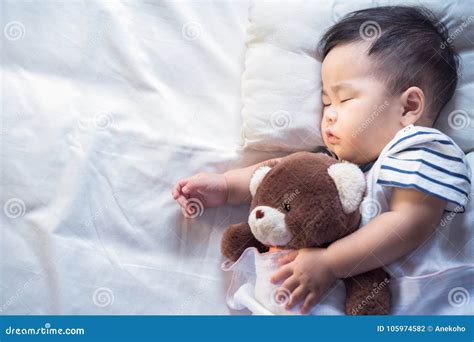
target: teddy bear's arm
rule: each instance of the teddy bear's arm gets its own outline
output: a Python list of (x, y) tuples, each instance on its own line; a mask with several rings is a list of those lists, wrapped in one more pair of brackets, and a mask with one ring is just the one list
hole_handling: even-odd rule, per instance
[(233, 261), (237, 260), (246, 248), (251, 247), (255, 247), (262, 253), (268, 251), (268, 248), (255, 238), (247, 222), (241, 222), (243, 223), (233, 224), (228, 226), (223, 235), (221, 243), (221, 251), (224, 256)]
[(381, 268), (380, 268), (352, 277), (344, 279), (344, 281), (346, 288), (346, 315), (385, 315), (389, 314), (391, 305), (391, 296), (389, 284), (390, 280), (389, 275)]

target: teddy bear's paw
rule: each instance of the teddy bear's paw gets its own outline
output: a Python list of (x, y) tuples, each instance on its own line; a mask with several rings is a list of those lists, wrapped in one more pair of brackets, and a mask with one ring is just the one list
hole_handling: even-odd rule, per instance
[(259, 242), (254, 236), (251, 231), (249, 225), (245, 222), (241, 222), (243, 223), (233, 224), (228, 226), (223, 235), (221, 242), (221, 253), (226, 257), (232, 261), (237, 261), (238, 259), (245, 250), (250, 247), (256, 247), (260, 252), (265, 251), (266, 247)]
[(371, 299), (367, 300), (366, 298), (361, 298), (361, 300), (353, 302), (346, 302), (346, 315), (386, 315), (390, 314), (390, 307), (389, 302), (383, 300)]
[(387, 315), (390, 313), (391, 301), (391, 296), (389, 284), (390, 278), (383, 269), (377, 269), (357, 276), (345, 279), (346, 291), (346, 315)]

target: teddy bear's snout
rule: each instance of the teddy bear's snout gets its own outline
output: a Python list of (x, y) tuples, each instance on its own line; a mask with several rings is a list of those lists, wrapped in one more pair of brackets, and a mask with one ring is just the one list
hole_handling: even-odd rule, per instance
[(291, 240), (292, 236), (286, 225), (285, 218), (285, 214), (279, 210), (269, 206), (258, 206), (251, 211), (249, 218), (249, 224), (252, 232), (257, 239), (262, 243), (266, 245), (277, 246), (284, 246)]

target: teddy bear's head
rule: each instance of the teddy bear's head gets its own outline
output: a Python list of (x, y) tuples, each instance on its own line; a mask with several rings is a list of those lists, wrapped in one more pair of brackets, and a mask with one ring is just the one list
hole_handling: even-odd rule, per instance
[(282, 159), (277, 165), (272, 168), (264, 166), (255, 171), (250, 183), (250, 191), (253, 197), (248, 223), (255, 238), (267, 246), (277, 246), (287, 249), (295, 249), (313, 247), (322, 247), (356, 230), (360, 219), (359, 207), (365, 191), (365, 179), (363, 174), (356, 165), (349, 163), (342, 163), (326, 155), (319, 153), (299, 152)]

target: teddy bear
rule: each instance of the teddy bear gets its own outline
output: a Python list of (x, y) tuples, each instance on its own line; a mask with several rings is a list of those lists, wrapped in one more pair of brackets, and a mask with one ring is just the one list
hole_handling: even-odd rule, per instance
[[(262, 255), (297, 249), (315, 247), (326, 247), (333, 242), (357, 230), (360, 222), (360, 205), (364, 196), (366, 184), (364, 175), (357, 165), (346, 162), (342, 162), (322, 153), (298, 152), (283, 158), (273, 167), (263, 166), (254, 172), (249, 185), (252, 198), (248, 221), (228, 226), (225, 230), (221, 242), (221, 253), (233, 262), (237, 261), (244, 251), (250, 248), (256, 249)], [(381, 315), (389, 313), (391, 302), (388, 274), (381, 268), (355, 276), (342, 279), (345, 286), (345, 314), (350, 315)], [(268, 307), (271, 303), (258, 292), (264, 286), (270, 286), (268, 274), (259, 282), (259, 271), (257, 266), (257, 283), (255, 287), (255, 297)], [(286, 314), (283, 309), (276, 310), (273, 304), (273, 311), (279, 314)]]

